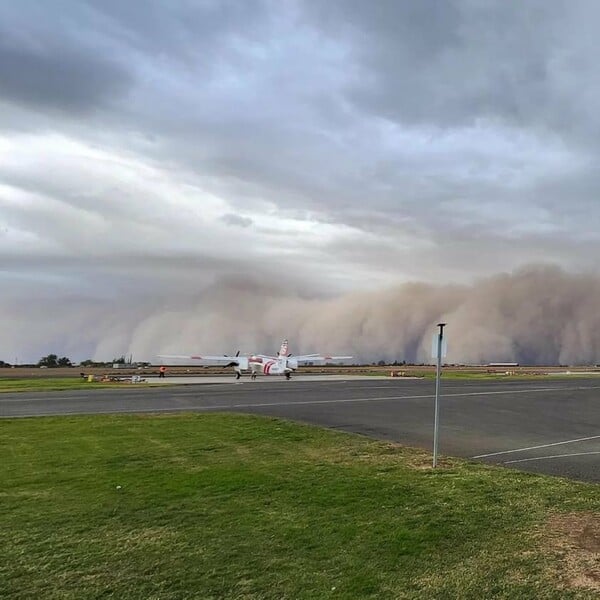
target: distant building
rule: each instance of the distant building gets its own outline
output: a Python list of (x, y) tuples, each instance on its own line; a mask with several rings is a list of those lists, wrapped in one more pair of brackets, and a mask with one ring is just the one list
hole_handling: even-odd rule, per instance
[(510, 367), (518, 367), (520, 363), (513, 362), (515, 363), (509, 362), (491, 362), (493, 363), (489, 363), (485, 366), (490, 367), (503, 367), (501, 368)]

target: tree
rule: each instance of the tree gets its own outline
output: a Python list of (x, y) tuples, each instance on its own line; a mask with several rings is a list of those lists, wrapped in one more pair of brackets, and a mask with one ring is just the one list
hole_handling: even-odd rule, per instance
[(42, 367), (54, 368), (58, 366), (58, 358), (56, 354), (50, 354), (44, 357), (43, 357), (38, 361), (37, 366)]
[(38, 360), (37, 366), (40, 367), (54, 368), (61, 367), (69, 367), (73, 365), (68, 357), (63, 357), (59, 358), (56, 354), (50, 354)]
[(9, 367), (12, 366), (8, 363), (2, 360), (0, 360), (0, 367)]

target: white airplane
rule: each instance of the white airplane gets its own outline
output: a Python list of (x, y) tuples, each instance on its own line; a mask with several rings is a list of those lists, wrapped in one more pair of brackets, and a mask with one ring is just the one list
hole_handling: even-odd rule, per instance
[(236, 374), (236, 379), (240, 379), (243, 371), (250, 371), (252, 380), (256, 379), (257, 375), (284, 375), (289, 381), (292, 372), (296, 370), (302, 363), (347, 360), (353, 358), (352, 356), (333, 356), (316, 354), (292, 356), (288, 351), (288, 340), (284, 340), (276, 357), (258, 354), (249, 356), (239, 356), (239, 350), (235, 356), (223, 355), (219, 356), (199, 355), (194, 356), (172, 355), (158, 355), (163, 359), (191, 360), (220, 365), (224, 367), (233, 367)]

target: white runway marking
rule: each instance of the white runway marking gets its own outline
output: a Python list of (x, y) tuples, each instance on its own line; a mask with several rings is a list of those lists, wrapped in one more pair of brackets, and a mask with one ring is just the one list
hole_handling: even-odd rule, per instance
[(592, 440), (593, 439), (599, 439), (600, 435), (596, 435), (583, 438), (580, 438), (557, 442), (535, 446), (516, 449), (492, 453), (479, 455), (471, 457), (473, 459), (484, 458), (506, 454), (527, 451), (572, 443)]
[(512, 464), (526, 462), (531, 461), (535, 461), (553, 459), (578, 456), (593, 455), (600, 454), (600, 451), (590, 451), (592, 452), (573, 453), (569, 454), (555, 455), (514, 460), (508, 461), (503, 462), (502, 464)]

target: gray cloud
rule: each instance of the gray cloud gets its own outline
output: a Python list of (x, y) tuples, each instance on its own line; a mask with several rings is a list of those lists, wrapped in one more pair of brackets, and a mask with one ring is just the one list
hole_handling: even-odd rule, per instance
[(117, 64), (90, 55), (84, 57), (74, 54), (73, 49), (57, 47), (53, 48), (46, 46), (35, 49), (15, 48), (11, 46), (6, 37), (2, 36), (0, 43), (0, 84), (2, 88), (3, 97), (14, 102), (22, 102), (35, 107), (40, 105), (67, 111), (86, 112), (125, 92), (131, 83), (128, 73)]
[(81, 2), (4, 2), (0, 11), (0, 285), (14, 284), (14, 293), (38, 295), (78, 305), (111, 296), (125, 305), (140, 292), (162, 303), (189, 306), (189, 297), (227, 277), (251, 273), (317, 299), (414, 280), (469, 283), (475, 278), (547, 260), (573, 272), (597, 273), (600, 215), (597, 199), (599, 143), (596, 2), (531, 1), (524, 6), (500, 1), (344, 2)]
[(0, 9), (0, 81), (3, 100), (28, 106), (36, 110), (45, 109), (78, 115), (108, 104), (126, 93), (133, 84), (132, 72), (105, 43), (98, 47), (98, 36), (92, 31), (88, 31), (89, 41), (79, 28), (89, 23), (76, 24), (77, 15), (85, 18), (85, 11), (73, 4), (60, 2), (53, 6), (24, 2), (20, 7), (5, 5)]
[(352, 41), (353, 56), (369, 84), (354, 86), (352, 96), (363, 108), (395, 120), (439, 125), (444, 127), (471, 124), (482, 118), (500, 118), (507, 122), (530, 126), (541, 123), (550, 116), (559, 118), (559, 112), (567, 108), (557, 91), (576, 96), (576, 90), (568, 90), (569, 67), (589, 68), (592, 76), (592, 64), (582, 60), (568, 61), (567, 56), (593, 40), (573, 40), (570, 36), (576, 29), (586, 29), (586, 22), (597, 10), (593, 2), (547, 2), (535, 0), (523, 6), (495, 1), (474, 3), (468, 0), (445, 2), (431, 0), (415, 3), (385, 1), (370, 5), (359, 0), (308, 4), (314, 15), (314, 22)]
[(222, 216), (221, 220), (225, 223), (232, 226), (243, 227), (249, 227), (253, 224), (253, 220), (250, 218), (240, 216), (240, 215), (228, 213)]

